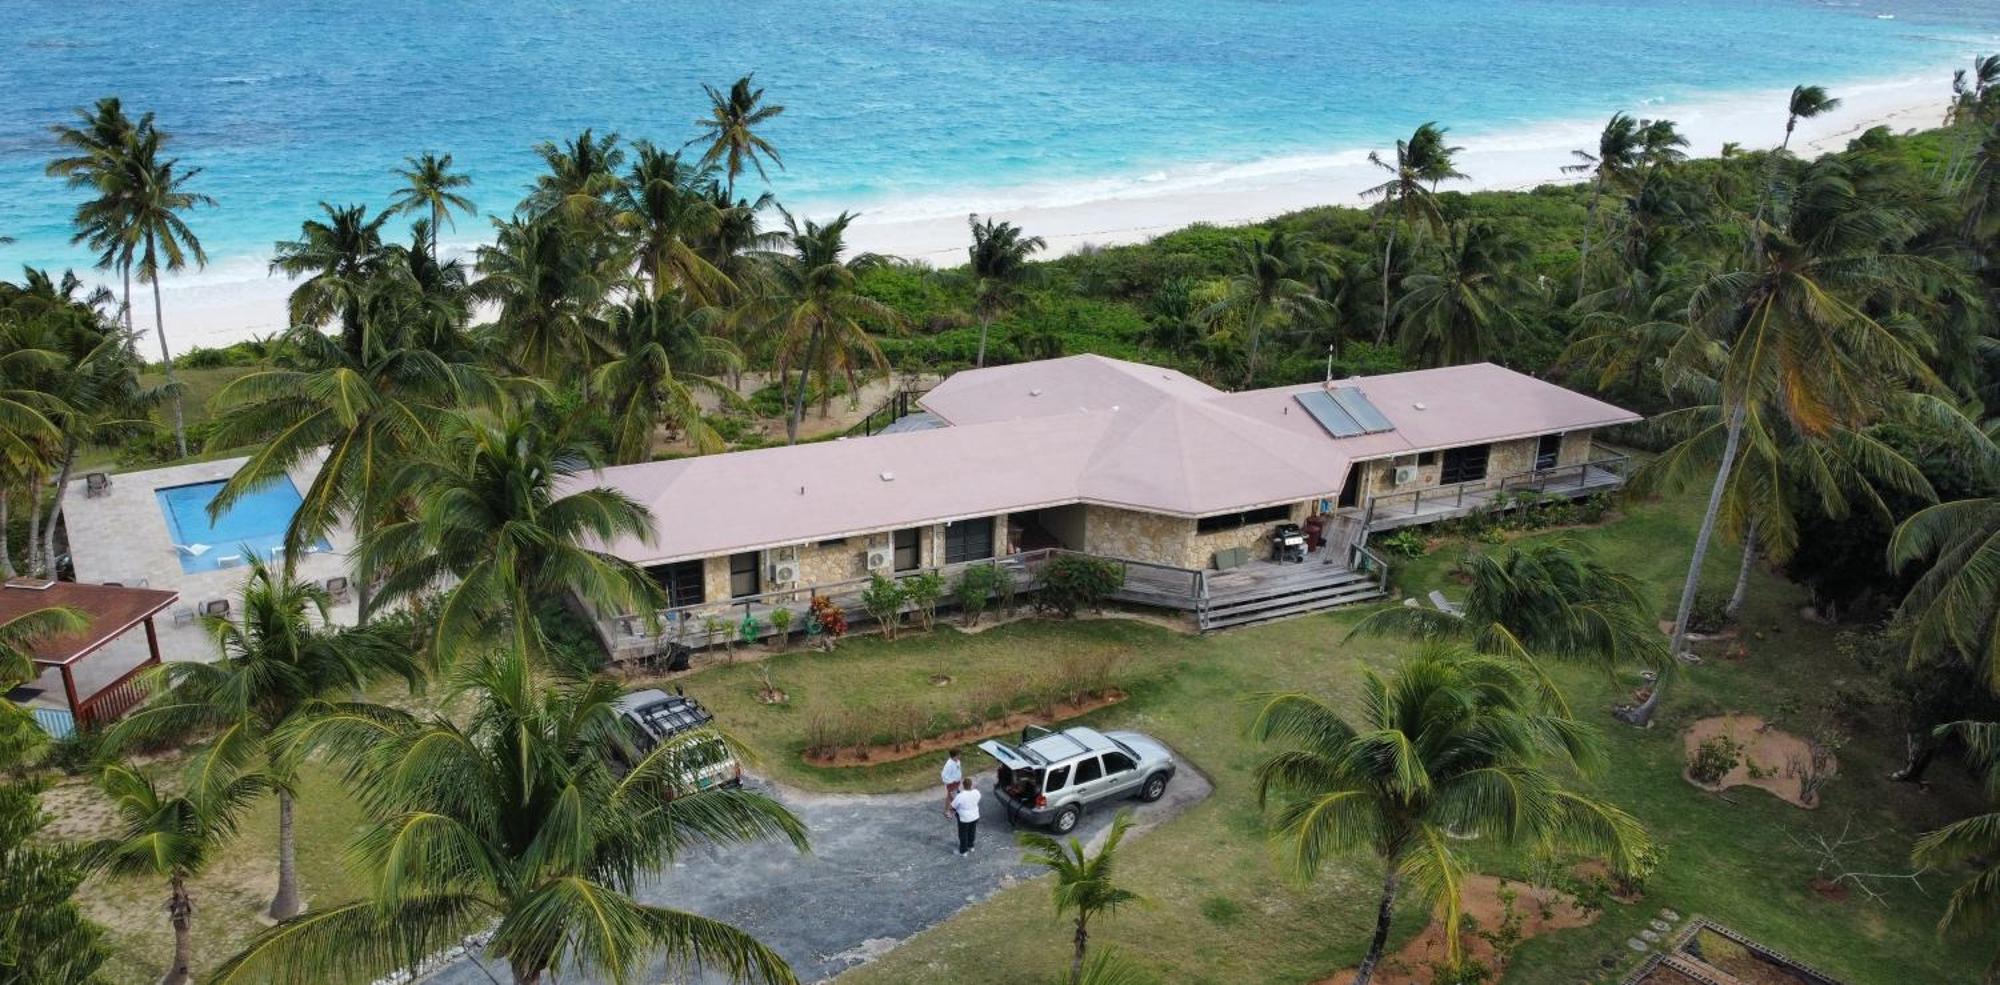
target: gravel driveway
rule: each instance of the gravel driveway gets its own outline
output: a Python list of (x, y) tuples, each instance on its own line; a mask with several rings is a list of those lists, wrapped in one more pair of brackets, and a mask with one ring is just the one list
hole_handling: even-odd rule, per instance
[[(1005, 815), (990, 795), (991, 773), (982, 769), (983, 812), (977, 849), (969, 858), (956, 856), (955, 826), (944, 817), (941, 792), (874, 795), (811, 794), (759, 781), (752, 786), (774, 796), (804, 821), (810, 831), (812, 854), (803, 856), (778, 843), (693, 852), (683, 857), (661, 881), (640, 889), (639, 898), (724, 920), (752, 933), (788, 960), (802, 982), (821, 981), (891, 949), (912, 935), (1040, 871), (1023, 864)], [(1184, 762), (1163, 799), (1153, 803), (1126, 802), (1135, 812), (1135, 836), (1208, 796), (1213, 789), (1205, 777)], [(493, 979), (463, 958), (426, 979), (434, 985), (491, 985)], [(1091, 842), (1107, 827), (1116, 810), (1107, 805), (1087, 814), (1075, 833)], [(594, 977), (563, 975), (563, 985), (600, 981)], [(638, 979), (648, 985), (663, 981), (663, 968)], [(502, 962), (488, 962), (493, 976), (508, 980)], [(726, 980), (715, 975), (695, 979), (705, 985)]]

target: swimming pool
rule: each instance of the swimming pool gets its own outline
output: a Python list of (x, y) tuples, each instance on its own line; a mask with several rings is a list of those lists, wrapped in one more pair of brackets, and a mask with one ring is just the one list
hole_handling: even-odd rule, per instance
[[(281, 555), (286, 529), (303, 499), (289, 478), (280, 477), (249, 491), (221, 516), (211, 521), (207, 508), (225, 483), (221, 480), (156, 489), (156, 495), (184, 573), (211, 571), (244, 563), (252, 556), (268, 559)], [(308, 547), (309, 551), (330, 551), (331, 545), (324, 538)]]

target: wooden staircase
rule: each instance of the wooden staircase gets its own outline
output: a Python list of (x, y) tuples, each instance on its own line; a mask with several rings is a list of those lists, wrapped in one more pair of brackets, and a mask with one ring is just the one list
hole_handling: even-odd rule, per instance
[(1288, 570), (1283, 577), (1267, 577), (1239, 587), (1213, 583), (1209, 595), (1195, 608), (1199, 629), (1205, 631), (1262, 623), (1384, 597), (1376, 576), (1353, 571), (1347, 567), (1311, 561)]

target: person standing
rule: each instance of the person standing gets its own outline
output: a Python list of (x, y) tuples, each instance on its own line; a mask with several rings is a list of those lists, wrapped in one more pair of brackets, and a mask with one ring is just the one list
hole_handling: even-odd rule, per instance
[(963, 777), (960, 750), (955, 747), (949, 750), (948, 758), (941, 770), (940, 778), (945, 790), (944, 797), (946, 817), (953, 816), (953, 800), (963, 786)]
[(952, 800), (952, 810), (956, 819), (959, 845), (958, 855), (963, 856), (969, 855), (974, 849), (979, 815), (980, 791), (973, 785), (967, 784), (962, 787)]

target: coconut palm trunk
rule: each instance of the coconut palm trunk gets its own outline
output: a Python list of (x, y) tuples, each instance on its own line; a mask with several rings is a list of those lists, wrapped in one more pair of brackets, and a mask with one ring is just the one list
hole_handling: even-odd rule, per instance
[(169, 352), (163, 320), (163, 305), (159, 273), (155, 260), (155, 235), (149, 230), (146, 235), (146, 268), (153, 271), (152, 282), (157, 335), (163, 360), (164, 372), (171, 394), (174, 428), (179, 457), (185, 458), (188, 454), (185, 432), (182, 398), (178, 390), (172, 357)]
[(40, 555), (44, 568), (41, 573), (48, 577), (56, 577), (56, 561), (55, 540), (57, 529), (56, 518), (60, 515), (68, 481), (72, 474), (76, 455), (75, 438), (66, 435), (64, 439), (63, 455), (45, 514), (47, 518), (42, 527), (42, 541), (39, 547)]
[(29, 515), (25, 563), (29, 576), (37, 576), (43, 572), (40, 556), (41, 532), (41, 472), (37, 469), (29, 472), (23, 485), (27, 488)]
[(127, 350), (134, 358), (138, 355), (131, 300), (131, 268), (129, 262), (120, 263), (122, 278), (121, 318), (127, 337)]
[(1742, 556), (1738, 573), (1732, 593), (1724, 611), (1725, 616), (1731, 620), (1736, 619), (1747, 597), (1747, 591), (1751, 572), (1758, 554), (1758, 532), (1756, 520), (1752, 519), (1748, 523), (1742, 547)]
[[(1747, 408), (1740, 405), (1731, 413), (1723, 455), (1698, 534), (1679, 603), (1668, 652), (1677, 658), (1685, 649), (1689, 622), (1699, 587), (1699, 580), (1706, 559), (1747, 418)], [(1662, 700), (1666, 674), (1661, 674), (1655, 679), (1650, 696), (1638, 706), (1618, 713), (1621, 719), (1636, 726), (1646, 726)]]
[(808, 347), (806, 360), (801, 364), (799, 384), (787, 423), (788, 429), (788, 444), (797, 443), (809, 395), (809, 388), (812, 369), (817, 363), (823, 341), (823, 330), (815, 327)]
[(269, 915), (274, 920), (281, 921), (298, 915), (303, 910), (298, 889), (294, 827), (294, 802), (289, 792), (281, 788), (276, 792), (278, 819), (278, 883), (276, 892), (269, 906)]
[(1378, 903), (1377, 922), (1370, 941), (1369, 948), (1357, 970), (1353, 985), (1368, 985), (1386, 947), (1391, 925), (1393, 908), (1399, 886), (1399, 877), (1395, 861), (1387, 860), (1388, 870), (1384, 879)]
[(12, 561), (8, 533), (10, 518), (10, 496), (0, 491), (0, 578), (13, 578), (17, 574)]
[(975, 362), (975, 368), (983, 367), (987, 346), (989, 332), (992, 318), (989, 314), (981, 317), (979, 339)]
[(168, 910), (174, 938), (174, 954), (172, 964), (161, 980), (159, 985), (188, 985), (192, 980), (191, 967), (192, 963), (191, 922), (193, 906), (184, 877), (176, 875), (169, 880), (170, 892)]
[(1082, 979), (1088, 939), (1087, 918), (1079, 916), (1075, 923), (1073, 953), (1068, 982), (1072, 985), (1079, 985)]
[(1603, 178), (1601, 172), (1594, 181), (1592, 194), (1587, 206), (1587, 218), (1582, 240), (1577, 279), (1577, 298), (1582, 298), (1585, 294), (1587, 265), (1591, 247), (1592, 236), (1603, 188)]

